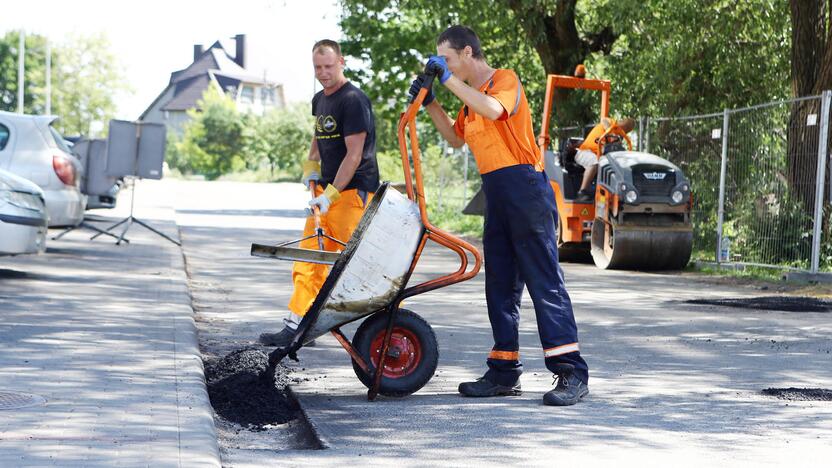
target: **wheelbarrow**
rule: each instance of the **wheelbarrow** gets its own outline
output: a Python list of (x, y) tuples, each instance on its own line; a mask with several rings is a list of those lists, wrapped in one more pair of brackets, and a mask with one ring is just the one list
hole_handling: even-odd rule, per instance
[[(328, 276), (310, 308), (301, 321), (291, 343), (270, 353), (266, 378), (273, 378), (275, 366), (287, 356), (297, 361), (296, 353), (302, 346), (327, 333), (331, 333), (351, 357), (354, 370), (359, 379), (368, 389), (368, 400), (373, 401), (378, 394), (401, 397), (414, 393), (424, 386), (435, 373), (438, 362), (438, 343), (429, 323), (414, 312), (400, 307), (403, 299), (470, 279), (477, 274), (482, 264), (481, 254), (474, 246), (432, 225), (427, 216), (421, 161), (415, 119), (436, 74), (430, 72), (420, 91), (401, 116), (398, 125), (398, 138), (404, 172), (406, 196), (393, 189), (389, 183), (382, 184), (368, 205), (357, 227), (341, 253), (302, 249), (289, 250), (284, 244), (276, 246), (252, 244), (251, 254), (255, 256), (296, 260), (331, 265)], [(459, 256), (460, 266), (455, 272), (412, 286), (408, 283), (428, 240), (448, 248)], [(351, 342), (340, 329), (343, 325), (363, 319)], [(468, 252), (475, 262), (469, 269)], [(411, 159), (408, 154), (409, 136)]]

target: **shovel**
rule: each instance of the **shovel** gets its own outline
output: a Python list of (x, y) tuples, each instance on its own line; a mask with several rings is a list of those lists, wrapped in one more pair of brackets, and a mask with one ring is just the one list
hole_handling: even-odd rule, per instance
[[(347, 245), (337, 239), (326, 234), (320, 225), (320, 209), (316, 204), (311, 207), (314, 218), (315, 228), (315, 233), (309, 236), (275, 245), (252, 244), (251, 249), (251, 255), (260, 257), (273, 258), (282, 260), (295, 261), (329, 265), (333, 265), (339, 256), (339, 252), (330, 252), (324, 250), (324, 239), (329, 239), (343, 246)], [(317, 238), (318, 246), (319, 250), (308, 249), (291, 246), (314, 237)], [(309, 187), (313, 198), (315, 197), (316, 181), (309, 181)]]

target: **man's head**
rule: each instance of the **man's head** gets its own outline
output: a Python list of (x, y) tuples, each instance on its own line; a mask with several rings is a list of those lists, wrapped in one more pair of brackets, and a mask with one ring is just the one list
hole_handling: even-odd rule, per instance
[(456, 25), (450, 27), (440, 34), (436, 41), (437, 49), (437, 55), (444, 57), (451, 72), (459, 78), (463, 80), (467, 80), (474, 61), (483, 61), (484, 59), (481, 48), (480, 41), (475, 32), (470, 28), (460, 25)]
[(626, 133), (632, 132), (635, 127), (635, 123), (634, 119), (630, 118), (623, 118), (617, 122), (619, 127)]
[(321, 84), (325, 90), (332, 89), (336, 89), (342, 85), (346, 80), (344, 73), (345, 62), (338, 42), (326, 39), (316, 42), (313, 48), (313, 62), (316, 78)]

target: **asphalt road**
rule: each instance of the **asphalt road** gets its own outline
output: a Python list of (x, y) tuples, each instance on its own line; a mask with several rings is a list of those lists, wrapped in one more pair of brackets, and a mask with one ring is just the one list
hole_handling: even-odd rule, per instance
[[(441, 344), (438, 373), (421, 391), (407, 398), (366, 401), (366, 390), (354, 375), (348, 356), (331, 336), (319, 339), (317, 347), (301, 349), (294, 390), (327, 450), (292, 449), (298, 435), (290, 430), (219, 437), (225, 465), (236, 466), (325, 466), (360, 461), (370, 465), (457, 466), (510, 464), (527, 466), (578, 463), (582, 465), (697, 466), (819, 466), (832, 457), (832, 402), (778, 400), (759, 393), (769, 387), (832, 388), (832, 326), (828, 314), (767, 311), (685, 304), (686, 299), (744, 297), (774, 293), (751, 286), (724, 284), (699, 276), (601, 271), (590, 265), (563, 264), (579, 327), (582, 351), (591, 368), (590, 394), (581, 404), (567, 408), (545, 407), (541, 395), (551, 388), (552, 377), (545, 369), (529, 298), (524, 298), (521, 322), (521, 352), (527, 369), (522, 378), (524, 393), (521, 397), (475, 400), (461, 398), (455, 390), (459, 382), (481, 376), (491, 341), (481, 274), (471, 281), (407, 300), (407, 305), (430, 322)], [(203, 353), (217, 356), (254, 343), (261, 330), (279, 330), (291, 289), (289, 263), (249, 257), (250, 242), (279, 242), (299, 237), (307, 195), (298, 184), (243, 184), (170, 181), (175, 187), (176, 220), (180, 229)], [(455, 255), (436, 246), (428, 250), (413, 281), (456, 270)], [(356, 327), (345, 327), (348, 337)]]

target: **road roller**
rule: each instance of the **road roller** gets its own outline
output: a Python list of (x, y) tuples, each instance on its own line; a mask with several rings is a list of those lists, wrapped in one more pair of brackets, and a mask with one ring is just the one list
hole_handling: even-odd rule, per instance
[(595, 264), (602, 269), (669, 270), (685, 268), (692, 251), (691, 197), (690, 184), (682, 170), (667, 160), (652, 154), (625, 148), (619, 136), (607, 134), (598, 140), (599, 161), (598, 174), (594, 183), (595, 201), (579, 202), (577, 198), (584, 170), (573, 158), (584, 138), (559, 138), (557, 152), (550, 151), (549, 126), (557, 88), (581, 89), (601, 92), (600, 119), (609, 116), (610, 81), (585, 78), (585, 71), (579, 66), (575, 76), (548, 75), (541, 130), (538, 140), (545, 163), (545, 170), (554, 190), (559, 216), (557, 236), (561, 259), (568, 259), (589, 252)]

